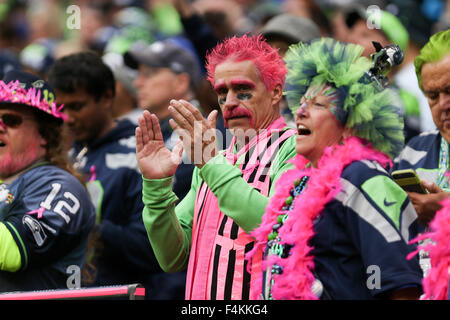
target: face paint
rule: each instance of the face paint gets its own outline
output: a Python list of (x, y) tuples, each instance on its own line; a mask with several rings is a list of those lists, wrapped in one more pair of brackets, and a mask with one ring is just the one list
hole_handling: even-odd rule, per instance
[[(242, 101), (246, 101), (249, 100), (254, 96), (250, 93), (238, 93), (236, 96), (237, 99)], [(224, 104), (226, 101), (226, 96), (224, 95), (222, 96), (220, 96), (218, 100), (219, 104)]]
[(327, 85), (323, 90), (322, 94), (328, 97), (330, 103), (335, 109), (338, 104), (339, 100), (339, 96), (337, 90), (333, 87), (329, 85)]
[(17, 172), (24, 169), (38, 159), (39, 155), (39, 144), (35, 142), (34, 136), (31, 140), (26, 146), (22, 146), (23, 150), (10, 150), (11, 148), (9, 145), (8, 150), (9, 151), (0, 158), (0, 177), (8, 177)]
[[(255, 84), (251, 81), (243, 79), (235, 79), (230, 81), (231, 87), (234, 92), (236, 92), (236, 97), (238, 100), (245, 101), (250, 100), (254, 95), (248, 91), (255, 88)], [(214, 89), (218, 95), (218, 100), (219, 104), (225, 104), (228, 92), (228, 87), (222, 82), (215, 85)]]
[(250, 93), (238, 93), (237, 95), (237, 99), (242, 100), (240, 101), (245, 101), (250, 99), (254, 96)]
[[(304, 96), (305, 100), (300, 104), (300, 108), (304, 108), (309, 105), (315, 107), (326, 107), (337, 117), (338, 110), (337, 105), (339, 101), (339, 96), (337, 90), (329, 84), (321, 84), (317, 85), (313, 85), (309, 87)], [(326, 104), (323, 100), (320, 100), (319, 96), (323, 96), (327, 98)]]

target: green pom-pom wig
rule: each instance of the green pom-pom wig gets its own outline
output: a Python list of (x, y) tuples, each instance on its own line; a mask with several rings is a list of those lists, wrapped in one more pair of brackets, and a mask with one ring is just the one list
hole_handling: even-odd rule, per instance
[(297, 44), (290, 47), (285, 57), (285, 61), (288, 68), (286, 79), (285, 93), (289, 107), (295, 115), (301, 99), (311, 85), (329, 84), (336, 89), (338, 96), (336, 119), (345, 127), (351, 129), (354, 135), (371, 143), (373, 147), (394, 158), (398, 155), (404, 146), (403, 119), (401, 115), (398, 97), (389, 89), (381, 89), (379, 85), (370, 81), (366, 73), (372, 66), (372, 62), (361, 55), (364, 49), (359, 45), (343, 43), (330, 38), (313, 39), (310, 44)]

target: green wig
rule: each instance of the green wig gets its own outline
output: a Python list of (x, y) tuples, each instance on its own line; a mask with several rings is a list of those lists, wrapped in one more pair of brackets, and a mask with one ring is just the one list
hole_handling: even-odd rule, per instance
[(396, 157), (404, 147), (403, 119), (401, 115), (400, 100), (390, 89), (382, 89), (378, 84), (371, 81), (367, 71), (372, 67), (372, 63), (366, 58), (361, 56), (363, 49), (360, 45), (343, 43), (330, 38), (313, 39), (310, 44), (298, 44), (290, 46), (285, 58), (288, 69), (286, 79), (285, 94), (289, 107), (294, 115), (299, 107), (300, 100), (311, 85), (328, 83), (336, 89), (338, 97), (336, 118), (343, 126), (352, 130), (353, 134), (371, 143), (373, 147), (387, 154), (392, 158)]
[(419, 54), (414, 61), (415, 69), (419, 85), (422, 90), (423, 90), (421, 78), (421, 71), (424, 64), (438, 61), (442, 59), (446, 55), (450, 54), (450, 29), (439, 32), (430, 37), (429, 41), (421, 50)]

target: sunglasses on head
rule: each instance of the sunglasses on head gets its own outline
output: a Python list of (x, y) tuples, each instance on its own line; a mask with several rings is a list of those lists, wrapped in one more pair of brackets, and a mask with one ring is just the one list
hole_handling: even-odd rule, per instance
[(20, 126), (22, 124), (24, 117), (21, 116), (16, 114), (6, 113), (1, 115), (0, 114), (0, 119), (2, 123), (8, 127), (12, 128), (16, 128)]

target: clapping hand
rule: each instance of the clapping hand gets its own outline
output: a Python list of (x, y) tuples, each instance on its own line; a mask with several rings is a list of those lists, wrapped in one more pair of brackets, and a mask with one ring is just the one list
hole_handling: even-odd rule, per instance
[(136, 136), (136, 154), (139, 167), (144, 178), (149, 179), (159, 179), (169, 177), (173, 175), (181, 161), (181, 157), (183, 150), (182, 142), (179, 140), (171, 152), (166, 146), (165, 146), (158, 119), (155, 115), (146, 110), (143, 113), (138, 119), (139, 126), (137, 127), (135, 132)]
[(169, 122), (171, 126), (180, 136), (186, 151), (192, 163), (200, 168), (213, 157), (218, 153), (216, 141), (216, 119), (218, 114), (218, 110), (213, 110), (205, 120), (203, 116), (197, 108), (185, 100), (171, 100), (169, 107), (170, 112), (173, 117)]

